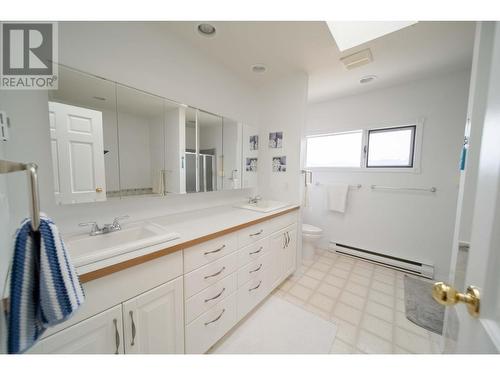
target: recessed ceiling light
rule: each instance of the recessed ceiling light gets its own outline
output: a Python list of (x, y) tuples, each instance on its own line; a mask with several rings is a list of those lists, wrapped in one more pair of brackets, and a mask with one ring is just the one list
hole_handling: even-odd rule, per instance
[(368, 75), (363, 77), (362, 77), (359, 82), (362, 84), (373, 82), (377, 77), (376, 75)]
[(263, 73), (267, 71), (267, 67), (263, 64), (255, 64), (251, 66), (251, 68), (252, 72), (257, 73)]
[(197, 28), (199, 33), (204, 36), (214, 36), (216, 32), (216, 28), (212, 25), (207, 23), (201, 23), (203, 24), (199, 24)]

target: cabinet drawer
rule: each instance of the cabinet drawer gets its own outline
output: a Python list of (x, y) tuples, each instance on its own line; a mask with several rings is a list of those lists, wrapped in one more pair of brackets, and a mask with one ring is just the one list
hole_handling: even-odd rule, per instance
[(269, 222), (263, 222), (258, 224), (242, 229), (238, 232), (238, 245), (240, 248), (246, 246), (259, 240), (266, 237), (272, 233), (269, 228)]
[(232, 233), (194, 246), (184, 250), (184, 272), (187, 273), (213, 261), (221, 258), (231, 253), (237, 249), (237, 237), (236, 233)]
[(212, 346), (228, 331), (237, 323), (237, 312), (236, 293), (233, 293), (208, 311), (186, 326), (186, 336), (185, 341), (187, 354), (200, 354), (204, 353)]
[(238, 251), (238, 267), (242, 267), (264, 255), (269, 249), (269, 239), (265, 238), (247, 246)]
[(269, 279), (265, 273), (261, 277), (252, 279), (238, 289), (237, 295), (238, 311), (238, 320), (240, 320), (261, 301), (266, 297), (269, 292)]
[(233, 272), (237, 269), (237, 253), (234, 252), (211, 263), (191, 272), (184, 276), (185, 297), (186, 299), (190, 297), (221, 280)]
[(271, 267), (271, 254), (268, 253), (261, 257), (246, 265), (238, 270), (238, 287), (240, 287), (251, 279), (255, 279), (262, 278), (264, 273), (268, 271)]
[(280, 230), (288, 226), (297, 222), (297, 214), (296, 212), (293, 212), (277, 217), (273, 219), (268, 222), (268, 226), (270, 233), (272, 233)]
[(185, 305), (185, 313), (186, 325), (193, 321), (196, 318), (236, 291), (237, 287), (237, 280), (236, 273), (232, 273), (232, 274), (205, 289), (197, 294), (186, 300)]

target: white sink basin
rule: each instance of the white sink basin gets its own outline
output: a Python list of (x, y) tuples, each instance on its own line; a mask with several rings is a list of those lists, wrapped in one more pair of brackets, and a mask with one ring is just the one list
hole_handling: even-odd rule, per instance
[(262, 212), (265, 213), (280, 209), (289, 205), (288, 203), (284, 202), (269, 200), (262, 200), (255, 204), (248, 203), (236, 206), (236, 207), (254, 211)]
[(159, 225), (151, 223), (144, 223), (136, 225), (127, 226), (117, 231), (105, 234), (95, 236), (83, 235), (68, 239), (66, 242), (72, 261), (76, 267), (82, 266), (136, 250), (150, 246), (173, 240), (180, 237), (178, 233), (174, 233), (170, 232), (165, 228)]

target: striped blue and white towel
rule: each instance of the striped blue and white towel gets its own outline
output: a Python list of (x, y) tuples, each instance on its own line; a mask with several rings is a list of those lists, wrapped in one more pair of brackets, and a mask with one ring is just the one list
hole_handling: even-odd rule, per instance
[(25, 352), (34, 344), (47, 328), (67, 320), (78, 308), (84, 301), (84, 293), (74, 267), (71, 262), (65, 245), (54, 222), (45, 216), (41, 216), (40, 221), (39, 232), (32, 231), (30, 219), (24, 220), (16, 233), (14, 253), (11, 272), (8, 321), (9, 323), (8, 352), (12, 354)]

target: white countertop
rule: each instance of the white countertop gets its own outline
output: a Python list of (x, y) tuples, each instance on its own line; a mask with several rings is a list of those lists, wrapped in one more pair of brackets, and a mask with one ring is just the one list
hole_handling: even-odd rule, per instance
[[(151, 222), (163, 226), (170, 232), (175, 232), (179, 234), (179, 238), (120, 255), (107, 259), (93, 263), (84, 265), (77, 268), (77, 273), (81, 275), (107, 267), (154, 252), (190, 241), (243, 224), (268, 217), (299, 206), (291, 204), (276, 210), (265, 213), (244, 209), (226, 205), (165, 216), (154, 217), (143, 221)], [(122, 227), (125, 228), (129, 225), (136, 225), (138, 222), (130, 223), (124, 222)], [(70, 236), (65, 240), (71, 240)]]

